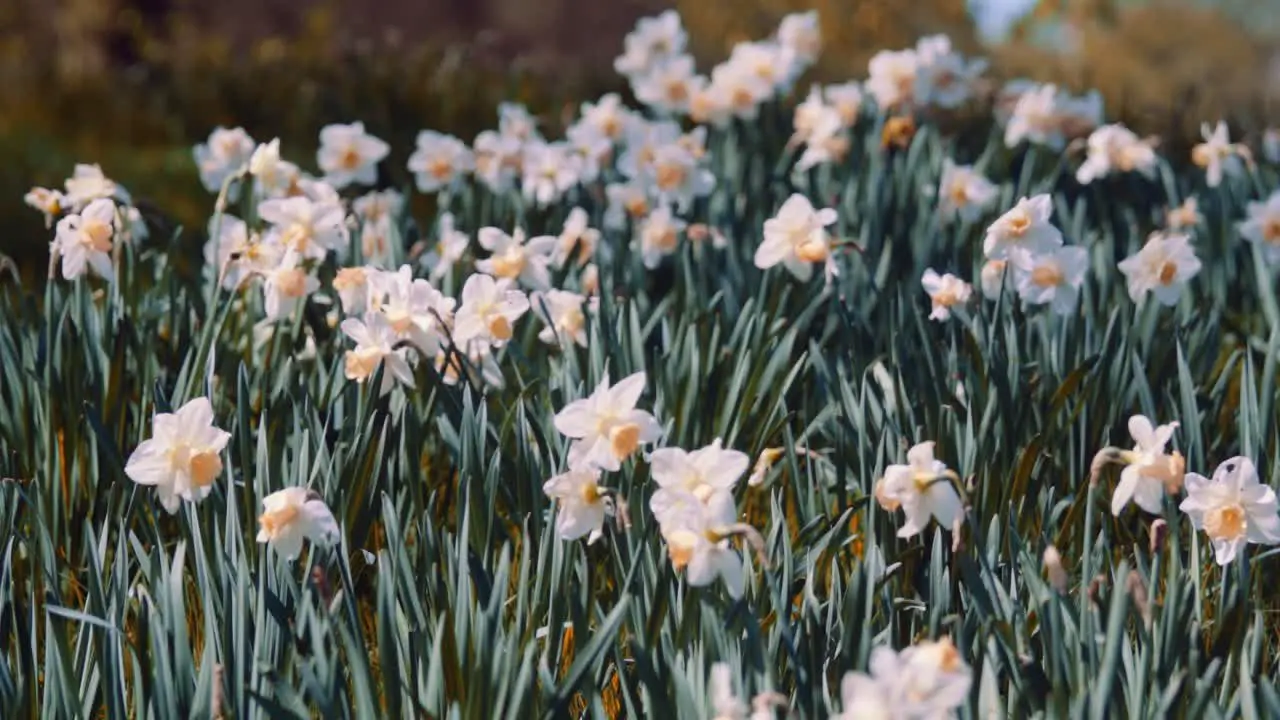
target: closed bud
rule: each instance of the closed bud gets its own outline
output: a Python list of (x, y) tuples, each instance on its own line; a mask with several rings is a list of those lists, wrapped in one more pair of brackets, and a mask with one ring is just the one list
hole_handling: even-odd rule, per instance
[(1158, 519), (1150, 526), (1149, 537), (1149, 546), (1151, 554), (1155, 555), (1161, 552), (1167, 537), (1168, 531), (1168, 527), (1166, 521), (1162, 519)]
[(1045, 549), (1043, 556), (1043, 563), (1049, 583), (1059, 594), (1066, 594), (1070, 578), (1062, 564), (1060, 552), (1052, 544)]

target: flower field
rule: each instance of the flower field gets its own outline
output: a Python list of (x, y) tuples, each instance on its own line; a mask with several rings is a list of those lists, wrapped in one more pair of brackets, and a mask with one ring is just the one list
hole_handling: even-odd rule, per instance
[(206, 227), (176, 229), (97, 165), (78, 164), (61, 188), (33, 188), (25, 200), (46, 221), (51, 263), (35, 287), (0, 255), (0, 706), (3, 717), (783, 718), (1280, 717), (1275, 650), (1280, 643), (1277, 374), (1280, 357), (1280, 132), (1240, 139), (1212, 116), (1189, 158), (1163, 155), (1160, 143), (1109, 121), (1100, 97), (1024, 80), (999, 84), (941, 35), (876, 54), (862, 79), (818, 86), (805, 77), (821, 51), (816, 13), (789, 14), (771, 37), (740, 44), (715, 68), (697, 68), (677, 13), (640, 20), (614, 65), (631, 90), (586, 101), (562, 131), (513, 102), (495, 108), (495, 128), (465, 139), (424, 128), (403, 167), (390, 167), (392, 147), (355, 117), (322, 130), (313, 157), (282, 157), (280, 141), (221, 126), (192, 150), (192, 170), (209, 194)]

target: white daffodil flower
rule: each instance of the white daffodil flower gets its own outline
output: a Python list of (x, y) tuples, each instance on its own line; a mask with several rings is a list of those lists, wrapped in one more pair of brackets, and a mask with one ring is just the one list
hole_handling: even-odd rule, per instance
[(1238, 224), (1238, 230), (1245, 239), (1257, 245), (1267, 263), (1272, 265), (1280, 264), (1280, 191), (1275, 191), (1264, 201), (1247, 203), (1247, 219)]
[(498, 348), (512, 338), (514, 322), (528, 310), (530, 305), (525, 294), (512, 288), (512, 281), (508, 279), (496, 279), (488, 275), (476, 273), (468, 278), (461, 293), (461, 303), (456, 312), (453, 338), (456, 343), (465, 348), (473, 340)]
[(931, 517), (937, 520), (940, 526), (949, 531), (963, 518), (963, 506), (953, 483), (957, 478), (956, 474), (933, 457), (934, 442), (922, 442), (908, 450), (908, 464), (887, 466), (883, 478), (876, 483), (874, 494), (882, 507), (891, 512), (899, 508), (904, 511), (905, 522), (896, 534), (901, 538), (909, 538), (922, 532), (928, 524)]
[(1200, 270), (1202, 265), (1190, 243), (1189, 235), (1177, 233), (1153, 233), (1139, 252), (1120, 262), (1117, 267), (1126, 276), (1129, 295), (1135, 303), (1140, 301), (1147, 293), (1151, 293), (1161, 305), (1170, 306), (1177, 304), (1185, 286)]
[(940, 322), (949, 319), (953, 308), (965, 305), (972, 295), (972, 286), (968, 283), (949, 273), (940, 275), (930, 268), (924, 272), (921, 282), (923, 288), (930, 298), (932, 308), (929, 318)]
[(1052, 197), (1045, 193), (1028, 198), (1024, 197), (1011, 209), (999, 218), (988, 228), (984, 241), (984, 254), (989, 259), (1007, 259), (1023, 253), (1040, 253), (1052, 250), (1063, 245), (1062, 233), (1049, 222), (1053, 209)]
[(340, 535), (340, 530), (331, 511), (317, 492), (299, 487), (289, 487), (263, 497), (263, 513), (258, 517), (259, 529), (256, 540), (260, 543), (266, 543), (274, 551), (288, 560), (293, 560), (301, 554), (304, 540), (309, 540), (315, 545), (328, 545), (336, 543)]
[(479, 245), (491, 253), (489, 257), (476, 262), (476, 269), (496, 278), (520, 282), (535, 290), (547, 290), (550, 286), (550, 276), (548, 268), (552, 259), (551, 255), (558, 243), (558, 238), (551, 236), (540, 236), (526, 239), (523, 228), (515, 228), (510, 235), (496, 227), (483, 227), (478, 232)]
[(77, 213), (73, 212), (61, 218), (57, 224), (53, 249), (61, 259), (61, 272), (64, 279), (73, 280), (82, 276), (90, 269), (109, 282), (114, 281), (114, 270), (111, 255), (117, 228), (116, 207), (114, 202), (107, 198), (99, 198), (90, 202)]
[(968, 696), (972, 681), (972, 670), (963, 660), (949, 637), (938, 641), (924, 642), (897, 652), (883, 645), (872, 650), (867, 673), (851, 672), (846, 674), (841, 685), (842, 712), (832, 720), (891, 720), (922, 718), (938, 719), (952, 717)]
[(1096, 468), (1101, 461), (1124, 463), (1125, 467), (1112, 498), (1111, 512), (1117, 516), (1131, 500), (1148, 513), (1159, 515), (1162, 510), (1162, 500), (1166, 492), (1174, 493), (1182, 486), (1186, 463), (1179, 452), (1166, 453), (1165, 448), (1178, 426), (1177, 422), (1153, 427), (1149, 419), (1141, 415), (1134, 415), (1129, 419), (1128, 429), (1136, 444), (1131, 451), (1108, 447), (1100, 452), (1094, 462)]
[(223, 465), (220, 455), (231, 435), (215, 426), (212, 406), (208, 398), (200, 397), (187, 402), (174, 413), (159, 413), (154, 416), (152, 437), (140, 444), (129, 457), (125, 469), (126, 475), (137, 484), (155, 487), (162, 507), (170, 514), (176, 513), (181, 501), (199, 502), (211, 492), (213, 483), (221, 473)]
[(601, 537), (606, 517), (614, 514), (611, 492), (599, 486), (600, 470), (592, 468), (582, 468), (569, 470), (546, 481), (543, 486), (543, 492), (557, 504), (555, 527), (557, 534), (562, 540), (575, 540), (586, 535), (588, 544), (592, 544)]
[(1054, 312), (1061, 315), (1069, 315), (1075, 312), (1081, 287), (1088, 267), (1088, 250), (1074, 246), (1065, 246), (1040, 253), (1019, 255), (1015, 261), (1017, 272), (1015, 276), (1018, 291), (1023, 301), (1031, 305), (1050, 304)]
[(413, 372), (408, 357), (408, 348), (398, 346), (400, 337), (381, 313), (369, 312), (362, 318), (346, 318), (340, 326), (344, 334), (356, 342), (356, 348), (347, 351), (344, 360), (344, 373), (346, 378), (362, 384), (372, 378), (380, 365), (385, 365), (379, 392), (385, 395), (398, 382), (409, 388), (415, 387)]
[(575, 441), (570, 445), (568, 462), (571, 467), (594, 467), (613, 472), (642, 445), (659, 440), (663, 430), (651, 413), (635, 408), (646, 384), (646, 373), (636, 372), (611, 387), (608, 376), (603, 377), (595, 390), (589, 397), (571, 402), (558, 412), (554, 419), (555, 429)]
[(836, 222), (837, 216), (835, 210), (828, 208), (817, 210), (804, 195), (793, 194), (782, 206), (774, 217), (765, 221), (763, 233), (764, 237), (754, 256), (754, 265), (764, 270), (780, 263), (798, 280), (805, 282), (812, 276), (814, 264), (827, 262), (831, 252), (831, 241), (826, 227)]
[(408, 170), (414, 174), (417, 189), (425, 194), (453, 188), (470, 172), (475, 169), (475, 157), (470, 147), (456, 137), (424, 129), (417, 136), (415, 150), (408, 159)]
[(326, 181), (338, 190), (352, 184), (373, 185), (377, 180), (377, 164), (389, 154), (389, 144), (367, 133), (361, 121), (350, 124), (332, 124), (320, 129), (320, 147), (317, 152), (317, 164), (324, 173)]
[(1185, 477), (1187, 495), (1178, 508), (1188, 515), (1195, 529), (1206, 531), (1213, 545), (1217, 562), (1221, 565), (1229, 565), (1247, 543), (1272, 545), (1280, 544), (1280, 516), (1278, 512), (1276, 495), (1270, 486), (1260, 483), (1253, 461), (1246, 457), (1235, 457), (1224, 462), (1216, 470), (1211, 480), (1195, 473), (1187, 473)]

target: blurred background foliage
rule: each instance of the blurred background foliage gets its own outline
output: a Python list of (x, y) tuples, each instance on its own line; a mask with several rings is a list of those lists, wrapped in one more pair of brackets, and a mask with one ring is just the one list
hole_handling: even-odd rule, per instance
[[(307, 166), (313, 156), (316, 133), (326, 123), (360, 119), (398, 151), (384, 167), (395, 184), (418, 129), (434, 128), (468, 138), (495, 124), (499, 99), (525, 101), (551, 128), (579, 100), (624, 87), (611, 64), (634, 20), (674, 4), (657, 0), (388, 0), (372, 4), (353, 0), (9, 0), (0, 4), (0, 224), (0, 248), (28, 269), (40, 266), (47, 251), (41, 217), (22, 205), (22, 194), (33, 184), (59, 186), (76, 162), (95, 162), (134, 193), (144, 207), (159, 208), (187, 228), (200, 228), (211, 206), (191, 163), (190, 147), (218, 124), (244, 126), (256, 139), (283, 138), (285, 154)], [(880, 49), (906, 47), (925, 33), (946, 32), (961, 50), (990, 55), (995, 79), (1023, 76), (1054, 80), (1076, 88), (1098, 87), (1106, 96), (1108, 116), (1184, 147), (1202, 120), (1226, 116), (1245, 132), (1256, 134), (1267, 121), (1280, 74), (1276, 41), (1280, 4), (1277, 0), (1160, 1), (1067, 0), (676, 0), (702, 69), (720, 60), (740, 40), (766, 36), (787, 11), (818, 9), (826, 45), (814, 79), (862, 79), (870, 56)], [(1004, 38), (981, 37), (976, 18), (998, 5), (1026, 11)]]

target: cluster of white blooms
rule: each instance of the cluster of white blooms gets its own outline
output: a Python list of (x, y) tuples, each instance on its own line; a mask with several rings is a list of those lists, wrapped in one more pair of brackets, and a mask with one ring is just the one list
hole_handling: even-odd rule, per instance
[(791, 144), (796, 145), (803, 144), (805, 149), (796, 162), (796, 171), (804, 171), (817, 165), (841, 161), (849, 150), (850, 143), (848, 132), (857, 123), (863, 104), (863, 93), (861, 85), (857, 81), (823, 86), (813, 85), (805, 100), (796, 106), (793, 121), (794, 129)]
[(1069, 141), (1087, 135), (1103, 123), (1102, 96), (1095, 90), (1078, 97), (1053, 84), (1040, 84), (1023, 81), (1015, 81), (1006, 86), (1002, 94), (1002, 102), (1007, 109), (1005, 124), (1005, 142), (1010, 149), (1026, 142), (1045, 146), (1056, 151), (1064, 149)]
[[(197, 503), (209, 496), (224, 467), (221, 455), (230, 440), (230, 433), (216, 427), (213, 407), (207, 397), (197, 397), (171, 413), (157, 413), (153, 418), (152, 436), (138, 445), (127, 460), (125, 471), (128, 477), (138, 485), (154, 487), (161, 506), (170, 514), (176, 514), (183, 501)], [(299, 487), (289, 487), (263, 497), (263, 513), (259, 519), (258, 541), (269, 544), (288, 560), (299, 556), (305, 538), (317, 544), (331, 544), (339, 536), (340, 530), (329, 508), (315, 492)]]
[(1147, 417), (1137, 414), (1128, 420), (1129, 431), (1135, 443), (1131, 450), (1107, 446), (1094, 459), (1094, 474), (1098, 473), (1102, 465), (1113, 463), (1125, 465), (1112, 497), (1112, 513), (1118, 516), (1130, 502), (1153, 515), (1162, 515), (1165, 495), (1175, 495), (1185, 488), (1187, 495), (1178, 506), (1196, 529), (1205, 531), (1212, 543), (1216, 561), (1222, 565), (1230, 564), (1246, 544), (1280, 544), (1280, 510), (1275, 493), (1270, 486), (1260, 482), (1255, 465), (1250, 458), (1240, 456), (1229, 459), (1219, 466), (1211, 479), (1185, 471), (1186, 463), (1179, 451), (1167, 452), (1166, 448), (1179, 424), (1175, 422), (1154, 427)]
[[(996, 267), (1011, 275), (1019, 296), (1028, 305), (1049, 304), (1059, 315), (1070, 315), (1075, 311), (1079, 293), (1088, 265), (1088, 252), (1079, 246), (1065, 246), (1061, 232), (1049, 222), (1053, 209), (1051, 196), (1043, 194), (1021, 200), (988, 228), (984, 241), (984, 253), (989, 263), (999, 263)], [(984, 287), (984, 294), (998, 295), (1000, 286)]]
[(974, 96), (987, 65), (984, 59), (967, 59), (953, 49), (950, 39), (944, 35), (932, 35), (920, 39), (915, 48), (879, 51), (869, 62), (866, 90), (873, 98), (882, 112), (908, 111), (933, 108), (953, 109), (961, 106)]
[(61, 274), (65, 280), (74, 280), (91, 271), (109, 282), (115, 280), (114, 258), (118, 245), (144, 241), (148, 235), (147, 224), (124, 188), (107, 177), (98, 165), (78, 164), (64, 184), (64, 191), (41, 187), (32, 188), (24, 197), (26, 204), (44, 214), (47, 226), (56, 223), (54, 240), (50, 243), (51, 273), (55, 262), (61, 261)]
[(1119, 124), (1109, 124), (1096, 128), (1087, 139), (1087, 158), (1078, 170), (1076, 176), (1079, 183), (1086, 184), (1113, 173), (1137, 172), (1146, 177), (1153, 177), (1156, 169), (1157, 157), (1151, 143), (1141, 139), (1129, 129)]
[(735, 119), (750, 120), (756, 117), (761, 105), (789, 92), (797, 79), (816, 59), (821, 46), (821, 34), (816, 12), (796, 13), (783, 18), (774, 36), (768, 40), (738, 43), (727, 60), (715, 66), (709, 75), (698, 75), (694, 59), (686, 51), (687, 35), (676, 12), (669, 10), (657, 16), (641, 19), (625, 40), (624, 53), (615, 60), (615, 69), (627, 78), (637, 99), (655, 112), (672, 117), (689, 116), (694, 122), (722, 127)]

